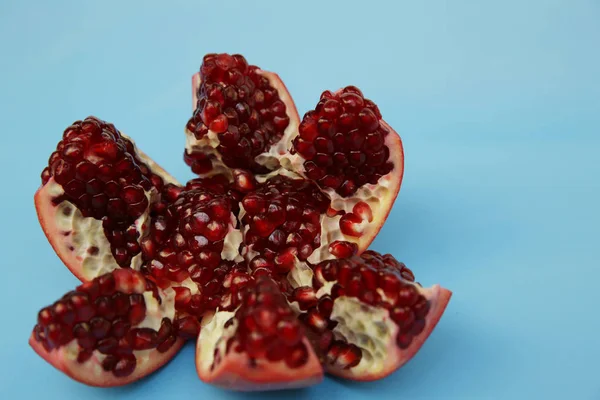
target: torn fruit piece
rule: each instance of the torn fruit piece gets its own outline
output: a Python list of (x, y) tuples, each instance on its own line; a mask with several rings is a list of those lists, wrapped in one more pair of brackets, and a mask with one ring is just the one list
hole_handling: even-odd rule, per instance
[(307, 335), (311, 340), (327, 372), (337, 376), (355, 380), (375, 380), (385, 377), (405, 364), (417, 353), (440, 319), (451, 296), (451, 292), (437, 285), (425, 289), (414, 281), (414, 275), (404, 264), (397, 261), (389, 254), (384, 255), (368, 250), (359, 257), (325, 261), (313, 267), (313, 286), (296, 287), (289, 299), (300, 312), (299, 318), (307, 328)]
[(175, 317), (174, 291), (170, 289), (163, 291), (138, 272), (128, 269), (117, 269), (112, 272), (101, 276), (79, 286), (51, 305), (41, 310), (29, 342), (35, 351), (52, 365), (77, 381), (90, 385), (103, 387), (125, 385), (148, 375), (169, 361), (183, 345), (183, 340), (179, 338), (176, 326), (172, 323)]
[(202, 175), (240, 167), (256, 173), (266, 173), (279, 167), (278, 158), (289, 149), (286, 146), (290, 138), (297, 130), (299, 119), (295, 106), (285, 86), (277, 74), (262, 70), (256, 66), (249, 65), (245, 58), (238, 54), (206, 54), (198, 73), (192, 78), (194, 114), (186, 126), (186, 148), (184, 156), (185, 160), (195, 173)]
[(237, 310), (229, 312), (225, 311), (217, 312), (202, 329), (197, 342), (196, 365), (199, 376), (203, 381), (229, 389), (247, 391), (298, 388), (312, 385), (321, 381), (323, 377), (323, 370), (310, 344), (304, 334), (304, 329), (287, 303), (276, 282), (266, 276), (259, 276), (243, 289), (243, 303)]
[(84, 120), (75, 122), (65, 130), (63, 137), (50, 157), (48, 165), (42, 173), (42, 185), (35, 195), (35, 204), (41, 226), (53, 248), (64, 263), (80, 280), (87, 281), (119, 267), (139, 267), (141, 261), (139, 239), (145, 229), (151, 207), (169, 192), (178, 183), (174, 179), (135, 147), (134, 143), (110, 124), (93, 117), (89, 117)]

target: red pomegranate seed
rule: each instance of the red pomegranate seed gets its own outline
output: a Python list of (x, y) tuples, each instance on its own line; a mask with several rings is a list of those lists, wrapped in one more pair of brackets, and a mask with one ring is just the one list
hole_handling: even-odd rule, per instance
[(129, 321), (133, 327), (134, 326), (140, 323), (145, 317), (146, 310), (145, 303), (143, 296), (138, 294), (131, 294), (130, 297), (130, 304), (131, 306), (129, 312)]
[(90, 320), (90, 333), (97, 339), (101, 339), (107, 336), (110, 331), (111, 323), (105, 319), (97, 317), (95, 317)]
[(285, 358), (286, 365), (290, 368), (299, 368), (306, 364), (308, 360), (308, 351), (306, 347), (303, 343), (299, 343), (291, 350)]
[(329, 246), (329, 252), (333, 255), (338, 258), (349, 258), (355, 255), (358, 251), (358, 247), (356, 243), (345, 241), (333, 241)]
[(294, 290), (291, 297), (293, 301), (297, 301), (301, 310), (306, 310), (313, 307), (317, 304), (317, 299), (316, 294), (313, 288), (308, 286), (303, 287), (299, 287)]
[(178, 309), (183, 309), (190, 301), (192, 296), (191, 293), (190, 289), (186, 287), (172, 287), (176, 294), (175, 297), (175, 307)]
[(131, 375), (135, 369), (136, 365), (136, 360), (135, 356), (131, 355), (127, 355), (120, 358), (116, 363), (112, 369), (113, 373), (116, 377), (123, 377)]
[(353, 213), (345, 213), (341, 218), (339, 222), (340, 228), (343, 234), (354, 237), (360, 237), (362, 234), (362, 229), (361, 225), (363, 222), (362, 218)]
[(156, 347), (157, 336), (157, 332), (152, 329), (148, 328), (137, 328), (129, 331), (128, 336), (128, 341), (131, 345), (134, 350), (147, 350)]
[(200, 324), (196, 318), (189, 316), (176, 320), (177, 330), (182, 338), (196, 338), (200, 331)]

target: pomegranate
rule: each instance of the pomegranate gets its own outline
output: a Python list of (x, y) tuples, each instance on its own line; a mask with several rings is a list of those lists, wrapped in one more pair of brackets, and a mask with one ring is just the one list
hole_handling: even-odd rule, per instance
[(42, 173), (42, 185), (35, 195), (35, 204), (41, 226), (53, 248), (64, 263), (80, 280), (86, 281), (119, 267), (139, 267), (140, 261), (139, 235), (144, 229), (152, 204), (178, 183), (174, 179), (135, 147), (134, 143), (110, 124), (93, 117), (80, 121), (76, 121), (64, 131), (63, 137), (50, 157), (48, 165)]
[(411, 359), (420, 348), (441, 317), (451, 296), (451, 292), (436, 285), (430, 288), (423, 288), (414, 282), (414, 275), (404, 264), (397, 261), (389, 254), (385, 255), (369, 250), (360, 255), (345, 259), (328, 260), (312, 267), (313, 274), (312, 285), (297, 287), (290, 296), (292, 303), (300, 313), (299, 318), (309, 329), (309, 335), (327, 371), (341, 377), (358, 380), (374, 380), (387, 376)]
[[(293, 139), (291, 151), (282, 157), (281, 166), (317, 183), (331, 200), (331, 208), (334, 214), (330, 238), (327, 243), (339, 241), (357, 244), (359, 254), (367, 249), (383, 225), (399, 192), (403, 176), (404, 153), (400, 137), (383, 119), (377, 106), (370, 100), (364, 98), (362, 92), (354, 86), (349, 86), (335, 92), (325, 91), (315, 109), (305, 113), (296, 135)], [(321, 259), (332, 258), (327, 253)]]
[(438, 285), (423, 289), (410, 270), (392, 257), (367, 249), (384, 222), (398, 194), (403, 176), (403, 151), (400, 137), (383, 119), (377, 106), (353, 86), (322, 94), (318, 105), (300, 120), (290, 95), (277, 75), (248, 64), (242, 55), (208, 54), (193, 79), (194, 113), (186, 126), (185, 162), (200, 176), (182, 186), (133, 145), (133, 141), (110, 124), (91, 116), (68, 127), (42, 174), (42, 186), (34, 197), (39, 220), (52, 246), (69, 269), (85, 283), (40, 312), (29, 343), (47, 361), (78, 381), (97, 386), (125, 385), (152, 372), (172, 358), (186, 339), (197, 339), (196, 368), (202, 381), (235, 390), (263, 390), (304, 387), (321, 381), (325, 372), (353, 380), (374, 380), (388, 375), (412, 358), (438, 323), (452, 293)]
[(260, 276), (251, 281), (243, 290), (241, 307), (234, 311), (218, 311), (203, 328), (197, 342), (196, 366), (199, 376), (204, 381), (233, 390), (260, 390), (302, 387), (317, 383), (323, 379), (323, 370), (310, 344), (304, 335), (304, 328), (299, 322), (276, 283), (269, 276)]
[(299, 119), (295, 106), (285, 86), (278, 75), (248, 64), (245, 58), (238, 54), (208, 54), (204, 58), (199, 72), (192, 77), (194, 114), (186, 126), (186, 147), (184, 158), (195, 173), (203, 174), (235, 168), (245, 168), (257, 173), (264, 173), (279, 167), (278, 158), (287, 151), (285, 145), (297, 130)]
[(114, 386), (127, 384), (151, 373), (170, 360), (184, 343), (177, 335), (177, 329), (172, 323), (175, 314), (173, 289), (162, 291), (138, 272), (128, 269), (117, 269), (81, 285), (51, 305), (41, 310), (29, 342), (36, 352), (55, 367), (80, 382), (95, 386)]

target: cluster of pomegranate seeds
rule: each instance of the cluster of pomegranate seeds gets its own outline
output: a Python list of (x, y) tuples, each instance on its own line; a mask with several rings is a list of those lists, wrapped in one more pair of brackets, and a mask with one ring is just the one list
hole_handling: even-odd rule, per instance
[[(231, 168), (245, 168), (258, 171), (264, 170), (253, 161), (256, 156), (268, 150), (269, 147), (280, 140), (289, 123), (285, 105), (281, 100), (277, 91), (272, 85), (268, 78), (263, 75), (258, 67), (249, 65), (244, 57), (238, 54), (209, 54), (204, 57), (200, 70), (201, 83), (198, 89), (198, 98), (195, 113), (187, 124), (187, 129), (194, 134), (197, 139), (201, 139), (211, 131), (216, 134), (219, 141), (218, 150), (224, 163)], [(210, 159), (186, 153), (186, 161), (201, 173), (210, 171)]]
[[(234, 336), (228, 339), (227, 346), (227, 351), (245, 352), (250, 358), (252, 362), (258, 359), (265, 359), (271, 362), (278, 362), (283, 360), (289, 368), (300, 368), (308, 361), (309, 353), (307, 347), (302, 341), (304, 334), (304, 330), (280, 290), (276, 282), (266, 276), (260, 276), (250, 282), (243, 290), (243, 305), (236, 311), (235, 318), (238, 323), (237, 330)], [(234, 322), (230, 320), (225, 327)], [(214, 361), (218, 363), (219, 357)]]
[(118, 270), (99, 277), (80, 286), (64, 295), (60, 300), (40, 311), (38, 315), (38, 321), (34, 328), (34, 338), (43, 345), (47, 351), (65, 346), (75, 340), (77, 344), (77, 361), (83, 363), (90, 359), (94, 350), (106, 355), (102, 363), (103, 368), (118, 377), (126, 376), (132, 373), (136, 365), (136, 358), (133, 351), (155, 349), (165, 353), (176, 341), (177, 333), (170, 320), (164, 317), (158, 332), (148, 327), (136, 327), (146, 318), (146, 304), (142, 291), (151, 290), (158, 301), (162, 301), (153, 283), (144, 279), (139, 273), (129, 270)]
[(137, 244), (137, 235), (132, 224), (148, 208), (148, 199), (145, 192), (154, 187), (161, 191), (163, 184), (162, 179), (151, 172), (147, 165), (136, 158), (134, 146), (131, 141), (121, 135), (113, 125), (93, 117), (89, 117), (82, 121), (76, 121), (64, 131), (63, 138), (58, 144), (55, 152), (50, 156), (48, 165), (42, 173), (42, 184), (46, 184), (52, 177), (64, 190), (64, 194), (55, 200), (57, 203), (66, 200), (75, 205), (85, 217), (92, 217), (103, 221), (106, 236), (111, 244), (112, 252), (119, 265), (126, 267), (130, 265), (131, 260), (140, 250)]
[(358, 188), (366, 184), (376, 184), (381, 177), (392, 171), (393, 165), (388, 159), (390, 150), (385, 144), (385, 139), (389, 132), (387, 128), (380, 124), (381, 116), (377, 106), (370, 100), (364, 98), (361, 91), (353, 86), (349, 86), (336, 93), (324, 91), (315, 110), (306, 113), (299, 127), (299, 135), (293, 140), (293, 150), (305, 159), (304, 165), (306, 176), (319, 183), (322, 187), (331, 188), (344, 197), (354, 194)]
[(210, 156), (202, 152), (195, 151), (190, 153), (187, 149), (184, 152), (184, 161), (191, 169), (194, 173), (199, 175), (208, 173), (213, 170), (212, 160)]
[(141, 241), (143, 259), (147, 261), (146, 270), (161, 284), (164, 280), (168, 286), (169, 282), (181, 282), (190, 276), (190, 272), (198, 267), (209, 269), (217, 268), (220, 264), (225, 237), (229, 231), (231, 223), (231, 201), (226, 195), (217, 195), (207, 190), (196, 189), (181, 192), (175, 202), (170, 205), (164, 215), (158, 215), (152, 219), (148, 233)]
[(176, 323), (180, 325), (186, 325), (186, 327), (180, 326), (179, 330), (188, 332), (190, 337), (197, 336), (200, 328), (199, 322), (205, 313), (218, 309), (224, 311), (233, 311), (242, 303), (242, 290), (252, 278), (246, 272), (247, 268), (246, 264), (224, 261), (216, 268), (207, 268), (197, 265), (190, 269), (190, 278), (197, 284), (199, 291), (193, 294), (189, 287), (181, 286), (174, 286), (175, 295), (175, 309), (185, 317), (177, 318)]
[(308, 181), (300, 179), (294, 179), (283, 176), (276, 176), (265, 182), (261, 188), (245, 196), (242, 201), (245, 212), (241, 222), (249, 228), (245, 235), (245, 243), (250, 246), (252, 250), (261, 254), (251, 262), (251, 269), (260, 266), (287, 273), (292, 266), (293, 256), (297, 256), (301, 260), (306, 260), (316, 248), (320, 246), (321, 226), (320, 217), (329, 208), (329, 199), (319, 191), (317, 187)]
[(209, 177), (192, 179), (186, 183), (186, 190), (208, 190), (216, 194), (226, 195), (231, 199), (232, 211), (237, 215), (239, 211), (239, 204), (245, 194), (255, 190), (258, 185), (253, 174), (246, 170), (237, 169), (233, 171), (231, 180), (226, 176), (222, 174), (217, 174)]
[[(428, 300), (419, 293), (414, 283), (414, 275), (404, 264), (399, 262), (389, 254), (383, 255), (369, 250), (362, 253), (360, 257), (354, 257), (347, 259), (325, 261), (313, 267), (314, 273), (313, 286), (317, 288), (322, 286), (324, 282), (336, 281), (331, 290), (331, 299), (335, 299), (341, 296), (355, 297), (367, 304), (388, 309), (392, 320), (400, 327), (397, 339), (397, 345), (401, 348), (408, 348), (413, 338), (421, 333), (425, 327), (425, 319), (430, 307)], [(313, 309), (308, 309), (306, 322), (310, 326), (328, 326), (326, 320), (329, 316), (317, 307), (316, 309), (324, 322), (315, 316)], [(320, 301), (326, 301), (327, 297), (321, 297)]]

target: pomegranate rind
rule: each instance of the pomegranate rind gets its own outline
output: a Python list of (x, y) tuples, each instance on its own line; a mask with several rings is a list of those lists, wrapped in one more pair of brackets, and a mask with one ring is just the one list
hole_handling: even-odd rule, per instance
[[(34, 202), (39, 222), (47, 239), (58, 256), (65, 265), (80, 281), (85, 282), (105, 273), (120, 267), (110, 253), (110, 247), (100, 228), (94, 237), (89, 238), (89, 243), (102, 243), (104, 248), (99, 249), (106, 252), (105, 260), (100, 260), (101, 268), (87, 274), (84, 268), (84, 262), (87, 256), (80, 255), (86, 251), (78, 247), (77, 243), (73, 239), (78, 232), (72, 232), (67, 237), (59, 228), (57, 221), (60, 204), (53, 204), (53, 199), (56, 195), (55, 190), (60, 187), (52, 177), (48, 182), (37, 190), (34, 196)], [(153, 173), (163, 178), (164, 182), (179, 185), (176, 179), (136, 147), (136, 156), (146, 163)], [(93, 223), (91, 216), (86, 218), (80, 215), (81, 219), (87, 219)], [(71, 205), (72, 210), (76, 210), (75, 206)], [(101, 221), (94, 221), (101, 225)]]
[(306, 337), (302, 342), (307, 347), (309, 354), (307, 362), (301, 368), (291, 369), (285, 365), (284, 361), (272, 362), (261, 360), (254, 366), (250, 366), (250, 360), (247, 354), (230, 351), (220, 363), (211, 371), (206, 369), (202, 364), (201, 352), (202, 340), (197, 340), (196, 359), (196, 369), (201, 380), (207, 383), (230, 390), (239, 391), (261, 391), (302, 388), (320, 383), (323, 379), (323, 370), (317, 357)]
[(425, 329), (417, 336), (413, 340), (408, 348), (404, 349), (400, 349), (396, 344), (396, 335), (398, 331), (397, 326), (393, 324), (396, 328), (391, 335), (393, 339), (388, 342), (386, 356), (383, 367), (376, 373), (357, 373), (357, 368), (343, 369), (336, 369), (326, 365), (327, 372), (333, 375), (347, 379), (359, 381), (371, 381), (381, 379), (391, 374), (410, 361), (421, 348), (436, 326), (444, 312), (451, 298), (452, 292), (437, 285), (435, 285), (429, 288), (421, 289), (421, 293), (430, 301), (431, 308), (425, 319)]
[(133, 373), (125, 377), (115, 377), (111, 371), (107, 372), (103, 370), (101, 365), (97, 358), (93, 355), (89, 360), (82, 364), (68, 357), (68, 350), (63, 347), (48, 352), (40, 342), (36, 341), (32, 333), (29, 342), (30, 345), (36, 353), (54, 367), (73, 379), (81, 383), (92, 386), (101, 387), (106, 387), (123, 386), (138, 380), (156, 371), (170, 361), (177, 353), (186, 341), (178, 339), (169, 350), (163, 353), (153, 350), (147, 355), (144, 363), (137, 365)]
[[(255, 157), (255, 161), (271, 170), (279, 168), (279, 159), (288, 152), (291, 145), (291, 140), (296, 136), (300, 122), (300, 117), (294, 102), (286, 86), (278, 74), (260, 69), (257, 72), (268, 79), (270, 84), (278, 93), (279, 98), (286, 105), (286, 113), (289, 118), (289, 123), (284, 132), (280, 140), (266, 151)], [(186, 151), (190, 153), (199, 152), (207, 154), (212, 161), (213, 165), (213, 170), (206, 174), (208, 176), (221, 173), (230, 174), (230, 169), (222, 163), (221, 158), (216, 148), (218, 141), (215, 134), (210, 131), (208, 135), (200, 140), (196, 140), (193, 133), (186, 129)], [(195, 73), (192, 77), (192, 110), (195, 110), (198, 98), (197, 91), (201, 83), (200, 73)], [(213, 140), (209, 137), (215, 137)]]

